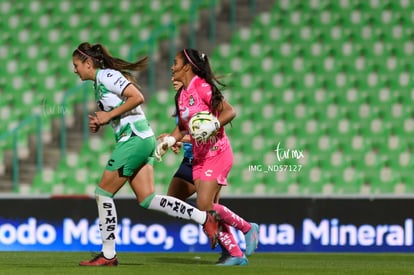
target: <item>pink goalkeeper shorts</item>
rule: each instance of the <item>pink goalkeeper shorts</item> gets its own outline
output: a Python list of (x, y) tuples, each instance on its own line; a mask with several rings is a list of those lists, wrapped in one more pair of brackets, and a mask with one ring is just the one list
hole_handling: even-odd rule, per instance
[(200, 160), (195, 160), (193, 163), (193, 179), (195, 180), (199, 179), (202, 181), (210, 181), (217, 180), (218, 184), (223, 185), (227, 185), (227, 177), (232, 167), (233, 163), (233, 154), (231, 146), (229, 146), (222, 151), (218, 150), (217, 154), (209, 156), (204, 159)]

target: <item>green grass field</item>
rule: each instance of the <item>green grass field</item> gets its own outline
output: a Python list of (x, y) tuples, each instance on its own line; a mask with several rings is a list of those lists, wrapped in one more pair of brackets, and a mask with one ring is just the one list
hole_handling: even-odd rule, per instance
[(73, 253), (67, 252), (63, 253), (51, 252), (0, 252), (0, 274), (141, 274), (145, 275), (152, 274), (162, 275), (183, 274), (208, 274), (212, 275), (223, 274), (346, 274), (414, 274), (414, 254), (338, 254), (290, 253), (257, 253), (250, 257), (248, 266), (220, 267), (213, 265), (219, 255), (215, 253), (118, 253), (119, 267), (78, 267), (78, 261), (91, 258), (91, 253)]

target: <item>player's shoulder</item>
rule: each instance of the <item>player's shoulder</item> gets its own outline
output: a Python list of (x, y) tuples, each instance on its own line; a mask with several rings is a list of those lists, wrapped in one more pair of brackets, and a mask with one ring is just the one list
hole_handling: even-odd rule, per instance
[(195, 76), (193, 81), (193, 85), (198, 88), (201, 87), (208, 87), (210, 86), (205, 79), (202, 78), (198, 76)]
[(194, 87), (199, 93), (206, 94), (211, 94), (211, 89), (210, 85), (206, 82), (206, 80), (197, 76), (195, 80), (194, 81)]
[(97, 73), (97, 79), (101, 81), (109, 80), (119, 76), (122, 75), (119, 71), (112, 69), (100, 69)]

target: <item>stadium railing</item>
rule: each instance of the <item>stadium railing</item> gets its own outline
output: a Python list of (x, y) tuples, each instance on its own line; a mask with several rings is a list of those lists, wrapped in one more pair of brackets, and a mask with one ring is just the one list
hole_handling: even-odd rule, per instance
[(176, 30), (177, 28), (175, 24), (168, 24), (168, 25), (157, 28), (144, 43), (141, 42), (133, 45), (129, 53), (129, 60), (131, 60), (143, 49), (147, 50), (146, 55), (150, 56), (149, 71), (149, 90), (154, 92), (156, 88), (155, 79), (155, 58), (151, 58), (155, 56), (157, 44), (161, 38), (165, 38), (166, 34), (169, 39), (170, 43), (169, 52), (169, 60), (171, 65), (174, 58), (175, 52), (175, 45), (174, 41), (176, 37)]
[[(74, 95), (83, 91), (82, 96), (82, 131), (83, 141), (87, 140), (89, 134), (88, 127), (88, 107), (89, 93), (85, 91), (88, 87), (87, 82), (82, 84), (74, 87), (66, 92), (63, 97), (62, 104), (61, 104), (65, 109), (68, 104), (69, 99), (74, 96)], [(60, 112), (60, 143), (61, 157), (66, 157), (67, 149), (67, 129), (66, 116), (66, 112)]]
[(34, 122), (35, 127), (36, 139), (36, 168), (37, 172), (42, 172), (43, 156), (42, 133), (42, 118), (40, 114), (35, 114), (28, 117), (19, 123), (16, 128), (10, 131), (6, 132), (0, 136), (0, 142), (1, 142), (10, 138), (12, 139), (12, 188), (14, 192), (18, 192), (19, 176), (19, 148), (18, 143), (19, 133), (23, 132), (24, 129), (28, 127), (32, 127)]

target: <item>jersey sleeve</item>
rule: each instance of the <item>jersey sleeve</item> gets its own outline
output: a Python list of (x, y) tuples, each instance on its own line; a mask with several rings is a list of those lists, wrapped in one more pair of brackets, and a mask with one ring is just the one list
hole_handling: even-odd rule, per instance
[(106, 71), (102, 71), (102, 73), (100, 76), (100, 82), (110, 91), (120, 96), (122, 95), (122, 93), (126, 87), (130, 84), (130, 80), (126, 79), (124, 75), (118, 71), (114, 70), (104, 70)]

